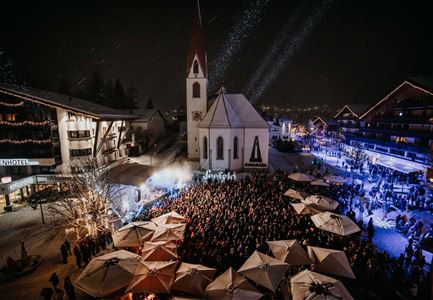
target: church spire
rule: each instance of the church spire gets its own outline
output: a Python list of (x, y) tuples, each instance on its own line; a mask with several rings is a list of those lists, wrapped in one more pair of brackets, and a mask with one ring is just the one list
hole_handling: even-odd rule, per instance
[(200, 9), (200, 4), (199, 0), (196, 0), (194, 6), (194, 11), (192, 29), (190, 41), (190, 47), (188, 52), (187, 63), (187, 73), (188, 75), (193, 65), (195, 57), (197, 54), (198, 62), (205, 76), (207, 75), (207, 67), (206, 54), (204, 50), (202, 23)]

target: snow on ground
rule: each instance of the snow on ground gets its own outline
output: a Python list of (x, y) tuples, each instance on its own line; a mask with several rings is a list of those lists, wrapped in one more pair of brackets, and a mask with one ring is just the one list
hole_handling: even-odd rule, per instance
[[(68, 260), (68, 264), (63, 265), (59, 249), (65, 238), (65, 234), (63, 229), (53, 226), (50, 218), (47, 214), (45, 217), (47, 224), (42, 224), (40, 210), (38, 209), (34, 210), (29, 207), (23, 207), (16, 211), (9, 213), (4, 213), (0, 214), (0, 253), (1, 265), (5, 262), (6, 257), (10, 256), (14, 259), (20, 258), (20, 240), (24, 240), (26, 249), (29, 255), (42, 255), (43, 261), (40, 267), (33, 273), (17, 279), (8, 281), (2, 278), (0, 282), (0, 291), (1, 299), (40, 299), (40, 292), (43, 287), (50, 287), (48, 280), (52, 273), (56, 272), (60, 279), (59, 287), (63, 290), (63, 280), (65, 276), (70, 275), (73, 283), (79, 274), (78, 269), (75, 264), (75, 258), (71, 255)], [(78, 299), (87, 299), (83, 293), (77, 291)], [(48, 208), (44, 206), (44, 212)], [(74, 243), (71, 243), (73, 248)]]

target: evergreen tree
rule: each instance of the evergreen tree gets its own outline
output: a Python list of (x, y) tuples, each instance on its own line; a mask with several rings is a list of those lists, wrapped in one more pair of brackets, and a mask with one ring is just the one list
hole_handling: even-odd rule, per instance
[(130, 86), (127, 90), (126, 97), (125, 108), (132, 109), (133, 109), (137, 108), (136, 101), (137, 90), (132, 86)]
[(119, 79), (120, 78), (117, 78), (114, 85), (114, 90), (111, 107), (116, 108), (125, 108), (125, 104), (126, 96), (124, 88)]
[(146, 107), (148, 109), (154, 109), (154, 106), (152, 101), (152, 97), (149, 97)]
[(110, 79), (108, 79), (105, 83), (103, 91), (103, 95), (104, 101), (107, 105), (111, 106), (114, 101), (113, 102), (114, 92), (114, 85), (112, 80)]
[(99, 72), (95, 70), (92, 75), (89, 81), (85, 92), (87, 100), (89, 100), (102, 104), (104, 101), (103, 94), (104, 82), (102, 77)]

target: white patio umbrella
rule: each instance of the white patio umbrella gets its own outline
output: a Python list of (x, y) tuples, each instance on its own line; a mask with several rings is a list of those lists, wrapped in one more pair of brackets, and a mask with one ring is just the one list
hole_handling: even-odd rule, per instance
[(324, 176), (324, 179), (329, 182), (331, 183), (338, 184), (343, 184), (347, 182), (347, 179), (344, 177), (336, 175), (329, 174), (329, 175)]
[(150, 261), (140, 260), (133, 277), (127, 289), (127, 292), (144, 293), (170, 293), (171, 287), (173, 281), (175, 276), (176, 262), (154, 261)]
[(76, 287), (95, 298), (105, 297), (127, 286), (133, 277), (136, 268), (140, 260), (140, 256), (125, 250), (121, 250), (110, 253), (97, 257), (93, 258), (81, 273), (76, 282)]
[(303, 270), (290, 279), (292, 295), (293, 300), (353, 300), (353, 298), (341, 282), (333, 278), (314, 272), (307, 270)]
[(286, 196), (302, 201), (308, 196), (308, 193), (300, 191), (297, 191), (292, 189), (288, 189), (284, 194)]
[(318, 186), (329, 187), (330, 185), (324, 181), (322, 180), (313, 180), (315, 181), (311, 181), (310, 184), (311, 185)]
[(339, 203), (336, 201), (328, 197), (319, 195), (310, 195), (303, 201), (301, 202), (308, 204), (315, 204), (319, 209), (328, 210), (334, 210), (338, 207)]
[(157, 226), (152, 222), (145, 221), (147, 222), (133, 222), (117, 230), (113, 235), (113, 243), (115, 247), (137, 247), (142, 245), (144, 241), (148, 241), (152, 236)]
[(355, 276), (344, 251), (324, 248), (308, 246), (307, 248), (310, 259), (314, 262), (314, 266), (313, 270), (318, 272), (351, 278), (355, 280)]
[(174, 241), (183, 240), (184, 238), (184, 233), (186, 225), (184, 224), (162, 224), (158, 225), (151, 239), (151, 241)]
[(209, 300), (256, 300), (260, 299), (263, 295), (256, 289), (243, 277), (232, 268), (228, 268), (224, 273), (219, 276), (212, 282), (207, 286), (206, 291), (206, 298)]
[(267, 241), (267, 242), (274, 256), (279, 260), (287, 263), (293, 266), (300, 265), (311, 264), (312, 262), (307, 253), (304, 249), (295, 238), (290, 240)]
[(316, 214), (321, 212), (318, 208), (318, 207), (313, 204), (297, 203), (290, 203), (297, 213), (298, 214)]
[(310, 176), (306, 174), (302, 173), (293, 173), (288, 176), (291, 180), (299, 182), (309, 182), (313, 180), (314, 179)]
[(176, 272), (176, 277), (172, 285), (172, 289), (184, 292), (190, 294), (200, 296), (205, 296), (205, 292), (206, 288), (212, 281), (216, 271), (216, 269), (211, 268), (198, 264), (191, 264), (182, 262), (177, 271)]
[(266, 255), (257, 251), (255, 251), (244, 263), (239, 270), (239, 273), (274, 292), (276, 291), (280, 282), (284, 276), (290, 265), (279, 260)]
[(167, 213), (155, 218), (151, 219), (151, 221), (158, 225), (161, 224), (175, 224), (186, 223), (186, 218), (176, 212), (172, 211), (168, 213)]
[(342, 215), (329, 212), (321, 212), (310, 217), (317, 228), (337, 234), (343, 236), (347, 236), (357, 232), (361, 231), (357, 224), (354, 223), (349, 217)]
[(167, 261), (177, 259), (177, 254), (176, 250), (177, 246), (171, 241), (156, 241), (152, 242), (145, 242), (143, 245), (141, 257), (145, 260), (150, 261)]

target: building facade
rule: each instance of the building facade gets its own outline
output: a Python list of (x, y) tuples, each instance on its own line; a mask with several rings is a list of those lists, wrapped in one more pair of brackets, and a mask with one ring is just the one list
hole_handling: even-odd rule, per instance
[(239, 170), (247, 168), (268, 168), (269, 133), (269, 125), (259, 114), (245, 97), (241, 94), (227, 94), (224, 89), (221, 89), (217, 98), (199, 125), (200, 157), (200, 165), (201, 169), (215, 170)]
[(359, 115), (359, 125), (356, 131), (346, 131), (343, 141), (348, 145), (364, 149), (371, 157), (373, 162), (408, 173), (417, 171), (426, 172), (427, 168), (432, 166), (431, 154), (433, 150), (433, 79), (423, 77), (408, 79), (395, 88), (385, 97)]
[(31, 192), (30, 187), (38, 182), (37, 175), (64, 174), (86, 171), (96, 162), (98, 166), (107, 165), (127, 155), (127, 149), (124, 140), (125, 135), (131, 121), (138, 117), (128, 114), (100, 105), (95, 104), (81, 99), (46, 91), (9, 85), (0, 84), (0, 178), (6, 178), (0, 186), (0, 195), (5, 195), (5, 202), (10, 202), (10, 198), (22, 199)]

